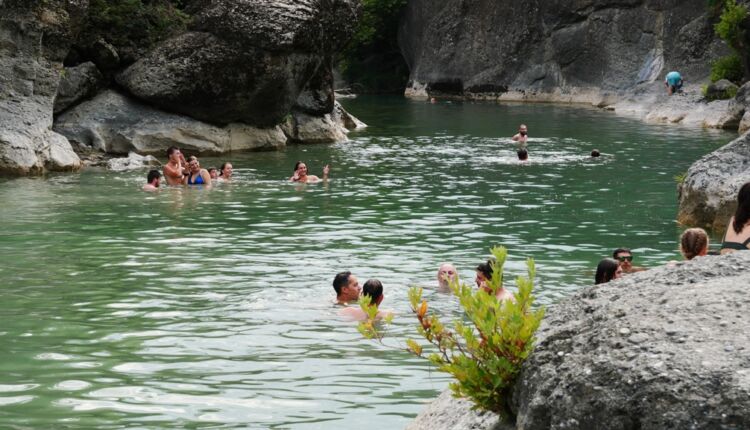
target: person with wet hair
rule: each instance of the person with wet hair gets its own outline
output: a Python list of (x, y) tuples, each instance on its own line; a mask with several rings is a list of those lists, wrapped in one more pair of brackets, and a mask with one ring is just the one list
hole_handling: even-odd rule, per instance
[(593, 149), (590, 154), (592, 158), (597, 158), (601, 155), (599, 150), (597, 149)]
[(616, 260), (609, 258), (605, 258), (600, 261), (597, 267), (595, 277), (595, 284), (599, 284), (606, 283), (612, 280), (619, 279), (622, 275), (622, 268), (620, 264)]
[(737, 208), (734, 214), (730, 219), (728, 225), (723, 241), (721, 249), (721, 254), (729, 253), (741, 250), (748, 250), (750, 246), (750, 181), (740, 188), (737, 199)]
[(149, 171), (147, 175), (147, 182), (142, 188), (143, 191), (152, 192), (159, 190), (161, 174), (159, 171), (154, 169)]
[[(376, 279), (370, 279), (363, 285), (362, 292), (362, 296), (370, 298), (370, 304), (379, 307), (384, 298), (382, 283)], [(340, 311), (340, 315), (352, 320), (363, 321), (367, 319), (368, 315), (359, 307), (348, 307)], [(378, 310), (376, 319), (381, 319), (392, 313), (391, 311)]]
[(455, 281), (457, 282), (459, 280), (457, 271), (454, 265), (450, 263), (444, 263), (439, 266), (437, 274), (438, 286), (438, 291), (443, 292), (450, 292), (451, 290), (450, 284)]
[(212, 181), (214, 181), (218, 179), (219, 177), (218, 170), (214, 167), (209, 167), (207, 170)]
[[(301, 161), (297, 161), (295, 164), (293, 176), (289, 180), (293, 182), (306, 183), (314, 183), (318, 182), (322, 179), (314, 175), (308, 175), (308, 171), (307, 167), (305, 163)], [(330, 165), (325, 165), (323, 169), (323, 175), (322, 180), (327, 181), (330, 170)]]
[(336, 293), (336, 300), (337, 304), (345, 305), (351, 302), (356, 302), (359, 298), (361, 290), (358, 280), (349, 270), (344, 272), (341, 272), (336, 275), (333, 281), (333, 287)]
[[(493, 293), (489, 285), (492, 277), (493, 270), (492, 268), (493, 260), (487, 260), (487, 262), (479, 264), (476, 268), (476, 276), (475, 281), (478, 287), (489, 294)], [(513, 294), (503, 287), (502, 276), (500, 280), (500, 285), (496, 292), (496, 297), (499, 301), (510, 300), (514, 300)]]
[(225, 162), (220, 166), (219, 173), (219, 179), (223, 181), (230, 182), (232, 179), (233, 171), (233, 167), (231, 163), (229, 162)]
[(691, 228), (684, 231), (680, 239), (680, 250), (685, 260), (690, 260), (698, 256), (704, 256), (708, 254), (709, 240), (707, 233), (701, 228)]

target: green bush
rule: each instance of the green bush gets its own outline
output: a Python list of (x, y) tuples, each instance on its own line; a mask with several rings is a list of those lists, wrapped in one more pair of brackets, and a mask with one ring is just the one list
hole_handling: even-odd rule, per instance
[(747, 18), (748, 14), (748, 10), (746, 6), (737, 3), (736, 0), (727, 0), (724, 4), (723, 11), (720, 17), (720, 21), (714, 27), (717, 34), (733, 48), (738, 51), (744, 46), (745, 36), (745, 31), (743, 27), (743, 23)]
[(87, 18), (82, 35), (85, 40), (93, 41), (101, 37), (119, 49), (142, 49), (150, 47), (157, 42), (185, 29), (190, 17), (179, 8), (184, 6), (180, 0), (90, 0)]
[[(516, 281), (518, 288), (514, 301), (498, 301), (494, 294), (501, 286), (507, 251), (504, 247), (496, 247), (490, 250), (494, 257), (492, 279), (488, 282), (493, 293), (488, 293), (481, 289), (475, 290), (470, 285), (454, 283), (451, 287), (465, 312), (467, 321), (455, 320), (451, 331), (436, 316), (428, 314), (428, 303), (422, 299), (422, 288), (412, 288), (409, 292), (410, 305), (419, 322), (417, 330), (427, 341), (433, 351), (426, 358), (444, 372), (451, 374), (456, 381), (449, 385), (454, 395), (471, 399), (478, 408), (506, 414), (508, 394), (525, 360), (533, 350), (536, 332), (544, 315), (544, 309), (532, 310), (534, 299), (532, 293), (535, 267), (532, 259), (527, 260), (528, 277), (519, 277)], [(360, 330), (365, 337), (382, 340), (382, 333), (371, 318), (360, 325)], [(425, 357), (424, 349), (417, 341), (407, 340), (407, 350), (418, 356)]]
[(716, 82), (722, 79), (726, 79), (736, 83), (741, 83), (743, 76), (743, 69), (740, 57), (736, 54), (732, 54), (718, 59), (712, 63), (710, 78), (711, 82)]

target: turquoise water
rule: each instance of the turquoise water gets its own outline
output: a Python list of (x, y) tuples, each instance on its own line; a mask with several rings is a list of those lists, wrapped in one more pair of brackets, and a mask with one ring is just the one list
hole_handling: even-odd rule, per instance
[[(454, 261), (464, 281), (473, 282), (473, 267), (487, 257), (490, 245), (505, 244), (511, 252), (506, 271), (512, 275), (523, 274), (525, 257), (536, 258), (539, 300), (549, 304), (592, 282), (594, 265), (618, 246), (633, 247), (637, 265), (655, 266), (677, 257), (676, 180), (696, 158), (732, 140), (732, 134), (673, 126), (653, 126), (593, 109), (555, 106), (442, 103), (435, 105), (383, 97), (345, 100), (348, 109), (371, 126), (366, 131), (350, 135), (351, 142), (333, 145), (293, 146), (282, 152), (231, 155), (237, 181), (210, 189), (163, 189), (158, 195), (139, 192), (145, 172), (114, 173), (92, 168), (76, 174), (0, 180), (0, 280), (0, 428), (227, 428), (364, 429), (401, 428), (449, 382), (422, 361), (398, 350), (415, 326), (407, 308), (406, 291), (411, 284), (433, 287), (438, 264)], [(361, 339), (353, 324), (338, 318), (331, 282), (335, 272), (351, 269), (363, 281), (376, 276), (386, 285), (385, 307), (398, 313), (385, 347)], [(332, 179), (327, 185), (293, 185), (286, 182), (297, 159), (305, 160), (314, 175), (330, 162)], [(530, 162), (519, 164), (509, 138), (521, 122), (528, 123)], [(460, 314), (450, 297), (429, 290), (426, 294), (437, 312), (449, 318)], [(587, 157), (594, 146), (605, 154), (597, 161)], [(203, 167), (220, 164), (223, 159), (204, 158)]]

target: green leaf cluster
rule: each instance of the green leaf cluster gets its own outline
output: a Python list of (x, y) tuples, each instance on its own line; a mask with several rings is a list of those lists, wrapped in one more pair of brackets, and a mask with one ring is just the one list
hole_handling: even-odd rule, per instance
[(90, 0), (87, 19), (85, 23), (83, 33), (86, 39), (93, 40), (100, 37), (119, 48), (148, 48), (157, 42), (185, 29), (190, 17), (180, 9), (185, 6), (178, 0)]
[(710, 78), (711, 82), (716, 82), (722, 79), (726, 79), (733, 82), (741, 82), (743, 77), (743, 68), (740, 57), (736, 54), (732, 54), (718, 59), (712, 63)]
[[(436, 315), (429, 315), (427, 302), (422, 299), (422, 289), (413, 287), (409, 293), (411, 307), (419, 322), (418, 331), (434, 351), (426, 357), (441, 370), (452, 375), (456, 380), (449, 385), (455, 396), (466, 397), (472, 400), (476, 407), (503, 414), (507, 412), (507, 400), (510, 389), (521, 369), (522, 364), (532, 351), (536, 339), (535, 335), (544, 315), (544, 308), (533, 310), (534, 297), (532, 293), (536, 267), (532, 259), (527, 260), (527, 276), (515, 279), (518, 291), (514, 296), (515, 300), (498, 301), (494, 293), (502, 287), (503, 265), (507, 256), (507, 248), (495, 247), (490, 251), (494, 257), (492, 279), (488, 282), (493, 293), (473, 289), (470, 285), (454, 283), (451, 287), (465, 312), (466, 321), (456, 320), (453, 324), (453, 330), (448, 329)], [(424, 356), (424, 347), (414, 340), (409, 340), (407, 346), (409, 351), (419, 356)]]
[(739, 50), (743, 48), (746, 35), (743, 23), (748, 18), (748, 9), (745, 5), (739, 4), (734, 0), (726, 0), (723, 9), (719, 22), (715, 24), (715, 30), (718, 35), (734, 49)]

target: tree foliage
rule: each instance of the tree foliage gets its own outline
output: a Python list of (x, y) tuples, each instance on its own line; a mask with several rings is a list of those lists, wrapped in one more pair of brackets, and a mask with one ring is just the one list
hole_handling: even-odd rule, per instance
[[(500, 288), (507, 251), (504, 247), (496, 247), (490, 250), (495, 259), (492, 264), (493, 272), (489, 285), (493, 293), (488, 293), (481, 289), (475, 290), (467, 284), (452, 283), (451, 288), (465, 312), (465, 320), (454, 320), (452, 329), (448, 328), (437, 315), (429, 313), (429, 305), (422, 297), (422, 288), (412, 288), (409, 292), (409, 299), (412, 311), (418, 320), (417, 332), (429, 343), (423, 346), (415, 340), (407, 340), (407, 350), (415, 355), (426, 358), (444, 372), (451, 374), (455, 380), (449, 385), (454, 395), (471, 399), (477, 408), (493, 411), (502, 414), (507, 413), (507, 402), (509, 391), (521, 369), (522, 364), (533, 350), (536, 332), (544, 315), (544, 308), (534, 310), (533, 281), (536, 272), (532, 258), (527, 260), (527, 276), (515, 279), (518, 290), (512, 301), (498, 301), (494, 293)], [(360, 330), (366, 338), (382, 340), (384, 336), (372, 318), (360, 325)], [(424, 352), (429, 348), (431, 352)]]
[[(747, 80), (750, 76), (750, 43), (748, 29), (750, 25), (750, 17), (747, 6), (740, 4), (735, 0), (725, 0), (721, 5), (721, 14), (719, 20), (714, 27), (716, 34), (730, 46), (735, 51), (736, 59), (729, 57), (725, 57), (715, 62), (712, 68), (712, 82), (715, 76), (723, 75), (719, 79), (725, 78), (740, 83), (740, 81)], [(731, 74), (736, 68), (738, 61), (741, 72), (739, 79), (731, 79)]]

